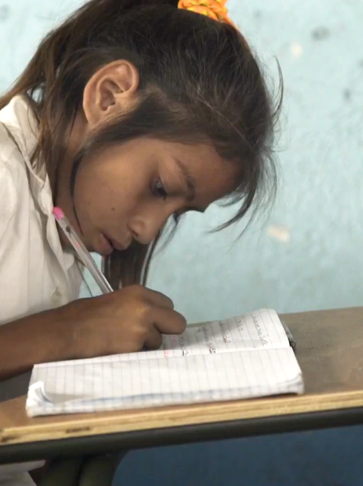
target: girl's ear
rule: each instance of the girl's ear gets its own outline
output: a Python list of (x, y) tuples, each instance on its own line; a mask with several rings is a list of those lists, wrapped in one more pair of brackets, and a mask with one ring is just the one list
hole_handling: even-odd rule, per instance
[(104, 123), (133, 109), (138, 100), (139, 77), (139, 73), (137, 69), (132, 63), (122, 60), (118, 60), (100, 68), (91, 78), (88, 82), (84, 90), (83, 97), (83, 111), (88, 124), (91, 130)]

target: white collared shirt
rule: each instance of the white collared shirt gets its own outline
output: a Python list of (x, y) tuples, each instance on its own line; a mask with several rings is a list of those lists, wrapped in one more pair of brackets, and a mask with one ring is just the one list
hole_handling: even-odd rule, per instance
[[(0, 324), (10, 323), (19, 318), (63, 305), (78, 298), (82, 277), (73, 255), (64, 251), (61, 244), (55, 220), (52, 214), (53, 206), (52, 193), (48, 177), (44, 169), (35, 171), (30, 161), (37, 139), (36, 121), (25, 98), (18, 95), (4, 108), (0, 111)], [(0, 485), (9, 484), (29, 484), (30, 478), (27, 474), (22, 483), (20, 476), (4, 479), (7, 474), (13, 474), (8, 465), (5, 470), (0, 467)], [(19, 473), (20, 465), (13, 465), (13, 470)]]
[(53, 207), (52, 194), (47, 174), (33, 170), (30, 159), (36, 143), (36, 121), (25, 98), (16, 96), (0, 113), (0, 324), (65, 304), (79, 296), (81, 276), (73, 255), (64, 251), (62, 248), (55, 220), (52, 214)]

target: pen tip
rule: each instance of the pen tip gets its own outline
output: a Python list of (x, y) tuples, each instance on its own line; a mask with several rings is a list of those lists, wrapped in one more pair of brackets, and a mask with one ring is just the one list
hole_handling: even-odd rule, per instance
[(53, 215), (55, 216), (56, 220), (59, 220), (64, 218), (64, 214), (63, 212), (60, 208), (56, 207), (53, 210)]

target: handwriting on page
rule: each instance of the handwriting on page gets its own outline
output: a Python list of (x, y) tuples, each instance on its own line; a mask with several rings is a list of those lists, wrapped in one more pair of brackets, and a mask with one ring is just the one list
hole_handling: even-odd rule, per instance
[(250, 317), (252, 317), (256, 330), (262, 346), (265, 346), (269, 344), (269, 338), (266, 334), (265, 330), (264, 330), (262, 325), (261, 320), (258, 315), (253, 315)]
[(277, 344), (273, 326), (271, 335), (270, 332), (271, 323), (267, 326), (269, 316), (262, 311), (258, 311), (247, 316), (242, 316), (193, 327), (188, 328), (182, 336), (164, 336), (163, 341), (162, 350), (158, 353), (162, 353), (164, 357), (183, 356), (208, 353), (212, 354), (235, 350), (263, 348)]
[[(117, 355), (117, 360), (125, 361), (155, 358), (167, 358), (205, 354), (214, 354), (233, 351), (265, 348), (287, 345), (287, 339), (276, 313), (272, 314), (267, 310), (262, 310), (246, 315), (209, 323), (198, 326), (191, 326), (181, 335), (164, 335), (161, 349), (156, 351)], [(113, 358), (107, 357), (108, 361)]]

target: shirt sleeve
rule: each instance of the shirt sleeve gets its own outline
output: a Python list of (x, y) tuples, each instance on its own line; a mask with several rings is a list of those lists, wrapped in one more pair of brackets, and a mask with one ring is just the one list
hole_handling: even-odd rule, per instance
[[(8, 162), (0, 155), (0, 255), (2, 254), (1, 245), (15, 214), (17, 201), (17, 193), (14, 175), (10, 169)], [(2, 148), (1, 137), (0, 138), (0, 154)]]
[[(3, 130), (0, 124), (0, 299), (1, 303), (0, 308), (0, 326), (5, 322), (10, 321), (6, 308), (12, 305), (12, 301), (13, 295), (12, 290), (15, 276), (9, 269), (9, 263), (15, 259), (11, 254), (11, 250), (16, 242), (17, 237), (15, 221), (16, 222), (18, 199), (17, 177), (18, 173), (17, 169), (16, 160), (14, 160), (14, 150), (9, 141), (3, 134)], [(15, 306), (14, 313), (16, 312), (16, 304)]]

